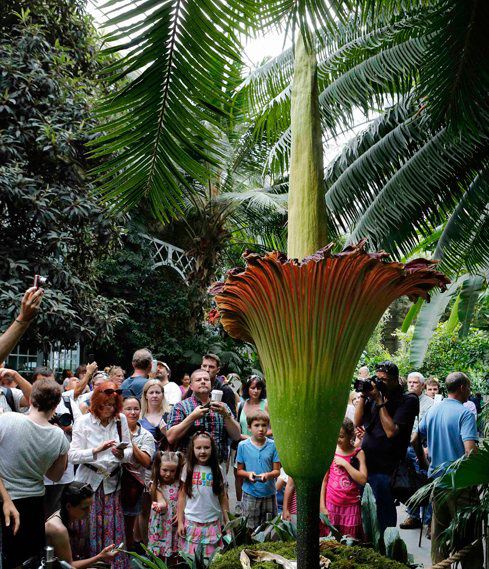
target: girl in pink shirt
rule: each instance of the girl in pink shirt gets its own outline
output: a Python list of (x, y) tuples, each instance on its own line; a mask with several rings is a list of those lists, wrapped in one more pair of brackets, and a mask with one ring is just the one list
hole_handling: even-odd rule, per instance
[[(320, 502), (320, 512), (328, 516), (330, 523), (343, 534), (361, 540), (363, 536), (363, 532), (361, 516), (361, 507), (360, 486), (364, 486), (367, 481), (367, 471), (364, 451), (354, 447), (354, 440), (355, 436), (353, 422), (346, 418), (343, 422), (338, 438), (335, 454), (332, 464), (323, 481)], [(327, 527), (321, 524), (321, 535), (326, 535), (330, 532)]]

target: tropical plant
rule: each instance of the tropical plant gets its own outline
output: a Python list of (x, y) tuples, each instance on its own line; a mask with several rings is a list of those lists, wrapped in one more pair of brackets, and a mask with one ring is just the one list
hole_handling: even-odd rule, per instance
[(418, 303), (413, 305), (403, 324), (403, 330), (407, 330), (410, 324), (415, 321), (409, 356), (411, 365), (420, 368), (425, 361), (430, 341), (438, 323), (445, 313), (450, 302), (454, 299), (453, 305), (446, 326), (448, 331), (453, 332), (456, 328), (461, 339), (468, 335), (471, 324), (475, 317), (479, 297), (483, 298), (486, 294), (487, 284), (485, 277), (477, 275), (464, 274), (455, 279), (445, 292), (437, 292), (429, 304)]
[(215, 173), (207, 182), (206, 186), (198, 186), (189, 197), (184, 198), (183, 217), (181, 224), (184, 228), (187, 238), (184, 246), (188, 255), (195, 260), (188, 277), (190, 310), (189, 331), (195, 330), (202, 320), (203, 312), (210, 304), (208, 288), (216, 278), (218, 271), (226, 263), (227, 249), (238, 249), (240, 254), (246, 249), (262, 250), (263, 243), (270, 244), (280, 239), (280, 234), (286, 221), (286, 195), (280, 193), (280, 188), (265, 187), (265, 182), (259, 172), (256, 164), (252, 162), (243, 150), (244, 143), (238, 132), (243, 127), (235, 126), (236, 132), (230, 132), (228, 124), (226, 131), (222, 131), (221, 146), (227, 158), (222, 171)]
[[(297, 556), (300, 568), (318, 566), (317, 524), (319, 487), (324, 473), (316, 454), (328, 457), (334, 446), (333, 424), (339, 426), (342, 406), (337, 401), (345, 402), (353, 369), (368, 338), (389, 303), (402, 294), (426, 298), (429, 288), (447, 283), (428, 261), (412, 261), (405, 266), (382, 262), (383, 254), (366, 254), (363, 242), (335, 256), (326, 248), (316, 254), (333, 232), (324, 202), (321, 132), (321, 119), (332, 127), (337, 119), (349, 119), (355, 106), (385, 101), (386, 94), (405, 98), (406, 128), (411, 128), (413, 147), (426, 128), (432, 138), (425, 146), (439, 150), (443, 158), (457, 147), (462, 159), (452, 161), (447, 171), (459, 174), (461, 162), (477, 166), (487, 137), (483, 128), (458, 135), (465, 119), (471, 126), (486, 114), (483, 102), (468, 95), (454, 58), (445, 56), (453, 21), (464, 20), (467, 12), (454, 0), (436, 2), (425, 12), (426, 1), (409, 2), (407, 7), (419, 9), (417, 25), (402, 20), (407, 8), (404, 1), (377, 2), (366, 0), (362, 26), (356, 24), (357, 38), (371, 22), (400, 23), (390, 30), (391, 49), (385, 52), (398, 63), (394, 72), (385, 66), (384, 45), (377, 37), (365, 37), (363, 42), (380, 52), (372, 75), (358, 49), (359, 67), (334, 88), (319, 96), (316, 72), (316, 45), (325, 46), (324, 34), (308, 35), (307, 28), (310, 20), (318, 27), (327, 22), (334, 28), (332, 12), (343, 16), (349, 2), (252, 2), (160, 2), (149, 1), (114, 18), (115, 22), (142, 15), (146, 8), (154, 9), (145, 20), (140, 18), (112, 39), (121, 38), (126, 31), (134, 31), (134, 38), (113, 48), (129, 51), (109, 69), (113, 79), (125, 78), (130, 72), (142, 71), (105, 103), (101, 112), (108, 120), (95, 157), (115, 153), (101, 172), (104, 195), (121, 208), (130, 206), (147, 196), (154, 211), (164, 218), (179, 214), (186, 174), (204, 184), (210, 168), (222, 159), (210, 126), (218, 124), (218, 113), (228, 112), (228, 102), (223, 94), (239, 50), (237, 29), (247, 29), (257, 18), (300, 25), (297, 47), (284, 77), (294, 69), (294, 84), (290, 92), (290, 134), (290, 161), (288, 254), (292, 261), (277, 253), (260, 258), (249, 254), (246, 271), (231, 273), (223, 287), (216, 289), (223, 325), (233, 336), (255, 342), (270, 386), (270, 408), (279, 450), (285, 467), (297, 482), (299, 509)], [(431, 182), (424, 197), (415, 202), (414, 212), (410, 199), (422, 192), (406, 192), (406, 185), (400, 185), (400, 201), (393, 198), (393, 185), (374, 203), (381, 208), (365, 208), (377, 224), (367, 233), (374, 239), (385, 232), (383, 203), (394, 222), (389, 233), (395, 251), (414, 238), (413, 225), (426, 226), (460, 190), (444, 187), (437, 195)], [(472, 59), (464, 77), (477, 94), (484, 92), (484, 81), (472, 80), (485, 49), (477, 50), (470, 44)], [(466, 22), (477, 28), (476, 39), (484, 35), (485, 9), (480, 3), (471, 3)], [(351, 52), (341, 51), (323, 75), (334, 74)], [(356, 184), (350, 193), (369, 196), (376, 186)], [(426, 149), (415, 162), (421, 168), (433, 162), (431, 153), (425, 161)], [(421, 88), (411, 95), (412, 76), (419, 73)], [(433, 175), (427, 181), (447, 181), (442, 172)], [(320, 116), (319, 102), (329, 104), (327, 115)], [(395, 44), (403, 39), (407, 58)], [(455, 88), (445, 88), (455, 72)], [(123, 171), (125, 180), (108, 180)], [(275, 112), (275, 117), (288, 117), (288, 112)], [(412, 26), (419, 36), (407, 37)], [(353, 237), (365, 230), (358, 224)], [(414, 214), (423, 220), (420, 224), (411, 220)], [(367, 87), (367, 99), (358, 85)]]
[(273, 519), (260, 525), (260, 526), (255, 529), (251, 537), (254, 542), (262, 543), (266, 541), (277, 541), (284, 542), (297, 540), (297, 533), (296, 526), (291, 522), (282, 519), (280, 514)]
[(123, 302), (100, 295), (98, 263), (119, 246), (122, 224), (97, 202), (89, 176), (85, 150), (88, 139), (85, 128), (94, 123), (89, 118), (91, 101), (101, 91), (95, 77), (100, 64), (95, 49), (97, 37), (79, 2), (50, 0), (31, 3), (32, 13), (23, 2), (8, 0), (2, 6), (0, 17), (0, 192), (2, 219), (0, 230), (1, 325), (5, 326), (12, 318), (23, 292), (32, 284), (35, 272), (48, 277), (43, 310), (25, 339), (29, 345), (47, 351), (55, 341), (69, 347), (80, 341), (89, 341), (96, 336), (104, 336), (109, 342), (126, 309)]
[[(484, 94), (489, 88), (489, 74), (480, 67), (488, 51), (483, 31), (489, 22), (488, 5), (477, 1), (431, 0), (427, 2), (362, 2), (363, 6), (372, 10), (364, 13), (363, 26), (354, 18), (339, 27), (336, 34), (326, 34), (318, 49), (318, 76), (320, 108), (324, 138), (328, 139), (359, 121), (359, 110), (371, 117), (373, 108), (377, 116), (366, 129), (352, 139), (325, 170), (325, 194), (329, 213), (340, 231), (346, 231), (351, 244), (366, 236), (373, 250), (384, 249), (396, 256), (409, 255), (423, 240), (427, 254), (440, 261), (440, 269), (456, 278), (465, 273), (464, 280), (440, 297), (440, 301), (422, 307), (413, 344), (412, 363), (419, 366), (440, 314), (437, 310), (466, 282), (459, 314), (465, 324), (460, 330), (465, 334), (470, 323), (475, 291), (481, 289), (489, 263), (487, 243), (489, 236), (488, 131), (485, 127), (489, 108)], [(243, 85), (256, 120), (255, 135), (260, 142), (264, 138), (272, 144), (266, 170), (281, 175), (289, 169), (290, 131), (290, 105), (293, 51), (288, 50), (252, 72)], [(421, 304), (409, 316), (415, 318)]]
[(461, 536), (471, 541), (479, 536), (473, 534), (474, 528), (487, 528), (489, 521), (489, 443), (486, 439), (479, 448), (477, 452), (460, 458), (447, 467), (442, 474), (437, 477), (433, 478), (432, 482), (425, 486), (416, 493), (411, 500), (412, 505), (418, 504), (435, 495), (437, 500), (444, 500), (457, 497), (461, 492), (469, 492), (473, 499), (462, 507), (458, 508), (449, 526), (439, 538), (449, 554), (457, 549)]
[(404, 564), (413, 564), (413, 556), (408, 553), (406, 544), (401, 538), (398, 529), (390, 527), (385, 530), (383, 535), (381, 534), (378, 522), (376, 501), (371, 488), (369, 484), (366, 484), (362, 495), (361, 507), (362, 521), (367, 543), (375, 550), (391, 559), (398, 561)]
[(326, 236), (327, 218), (321, 214), (324, 203), (322, 196), (322, 151), (318, 107), (315, 57), (300, 36), (296, 48), (295, 73), (292, 91), (292, 151), (289, 193), (288, 259), (284, 254), (271, 253), (262, 257), (252, 254), (246, 256), (247, 268), (230, 271), (226, 280), (213, 288), (224, 328), (233, 337), (255, 343), (267, 381), (270, 413), (281, 462), (296, 483), (298, 501), (297, 556), (299, 567), (315, 567), (318, 559), (318, 541), (319, 491), (325, 472), (324, 462), (316, 460), (318, 456), (330, 457), (336, 443), (335, 431), (330, 425), (341, 425), (353, 370), (370, 335), (390, 303), (406, 293), (410, 298), (425, 297), (433, 286), (445, 287), (447, 279), (433, 268), (431, 261), (419, 260), (404, 265), (384, 262), (385, 253), (367, 254), (363, 241), (336, 255), (331, 253), (332, 245), (321, 248)]
[[(448, 374), (454, 371), (462, 371), (470, 377), (473, 391), (487, 393), (488, 389), (487, 380), (487, 371), (489, 360), (489, 335), (486, 331), (472, 328), (466, 336), (459, 337), (458, 332), (459, 326), (451, 330), (448, 321), (437, 325), (422, 365), (418, 368), (426, 377), (433, 376), (439, 379), (442, 383)], [(400, 333), (401, 347), (396, 354), (392, 354), (392, 359), (397, 363), (402, 374), (407, 375), (413, 368), (409, 356), (412, 351), (410, 346), (413, 339), (413, 332), (411, 328), (406, 334)]]

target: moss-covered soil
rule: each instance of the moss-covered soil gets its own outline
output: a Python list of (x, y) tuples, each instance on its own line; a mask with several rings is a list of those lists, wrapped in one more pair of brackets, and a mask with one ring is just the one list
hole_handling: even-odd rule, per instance
[[(406, 569), (406, 566), (400, 563), (386, 558), (369, 548), (354, 546), (345, 546), (333, 541), (321, 542), (321, 555), (333, 561), (328, 569)], [(239, 558), (242, 549), (260, 550), (274, 553), (289, 559), (296, 559), (295, 542), (267, 542), (265, 543), (239, 547), (231, 550), (222, 555), (217, 555), (212, 564), (210, 569), (242, 569)], [(281, 566), (270, 562), (252, 564), (252, 569), (277, 569)]]

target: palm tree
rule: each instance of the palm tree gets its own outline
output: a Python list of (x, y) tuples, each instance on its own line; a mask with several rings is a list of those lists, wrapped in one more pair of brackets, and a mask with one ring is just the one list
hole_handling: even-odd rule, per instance
[[(346, 232), (350, 243), (367, 236), (371, 249), (385, 249), (397, 257), (406, 256), (423, 241), (429, 245), (424, 250), (440, 262), (440, 268), (454, 277), (455, 282), (446, 293), (436, 295), (430, 305), (418, 303), (409, 314), (406, 324), (418, 317), (411, 349), (412, 364), (421, 365), (432, 332), (452, 297), (457, 296), (457, 317), (462, 322), (461, 333), (466, 333), (474, 312), (475, 299), (484, 287), (489, 266), (489, 160), (488, 97), (489, 79), (486, 62), (488, 51), (483, 31), (489, 20), (488, 5), (480, 2), (431, 1), (398, 3), (386, 2), (359, 26), (355, 17), (343, 25), (335, 36), (328, 36), (318, 52), (320, 101), (324, 138), (332, 136), (339, 130), (352, 127), (358, 119), (354, 109), (362, 109), (366, 115), (375, 108), (378, 115), (368, 128), (352, 139), (325, 171), (325, 193), (328, 209), (339, 230)], [(268, 162), (272, 174), (287, 171), (290, 142), (289, 114), (292, 51), (289, 50), (255, 70), (243, 85), (254, 109), (256, 138), (265, 137), (273, 142)]]

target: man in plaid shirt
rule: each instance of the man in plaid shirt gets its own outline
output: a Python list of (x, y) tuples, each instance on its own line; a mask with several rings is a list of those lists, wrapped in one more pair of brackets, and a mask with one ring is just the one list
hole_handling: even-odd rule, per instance
[(167, 441), (182, 452), (186, 452), (190, 439), (196, 432), (207, 431), (213, 438), (217, 446), (220, 462), (226, 462), (228, 453), (229, 439), (240, 440), (241, 436), (240, 426), (233, 416), (229, 407), (224, 403), (210, 400), (211, 382), (209, 373), (201, 368), (192, 373), (190, 387), (193, 392), (192, 396), (174, 405), (167, 426)]

